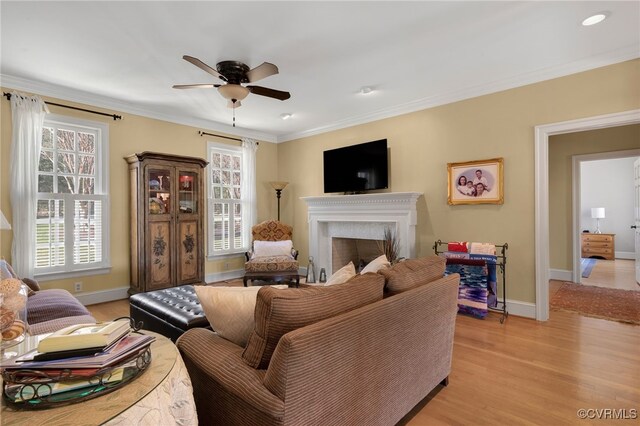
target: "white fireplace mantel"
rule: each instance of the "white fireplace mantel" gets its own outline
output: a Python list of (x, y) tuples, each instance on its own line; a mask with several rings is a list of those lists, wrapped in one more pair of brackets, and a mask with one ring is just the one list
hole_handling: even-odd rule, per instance
[(335, 237), (383, 240), (384, 229), (389, 228), (394, 231), (399, 238), (400, 256), (406, 258), (415, 257), (416, 247), (417, 199), (423, 194), (415, 192), (402, 192), (400, 193), (386, 193), (301, 197), (308, 207), (309, 237), (309, 255), (314, 257), (314, 262), (317, 268), (325, 267), (328, 271), (332, 271), (331, 256), (331, 239)]

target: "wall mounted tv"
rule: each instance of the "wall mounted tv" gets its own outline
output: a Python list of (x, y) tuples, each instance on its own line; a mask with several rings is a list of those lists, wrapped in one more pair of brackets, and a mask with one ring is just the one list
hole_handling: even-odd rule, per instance
[(387, 139), (375, 141), (324, 151), (323, 165), (324, 169), (324, 193), (336, 192), (353, 193), (388, 188), (388, 174)]

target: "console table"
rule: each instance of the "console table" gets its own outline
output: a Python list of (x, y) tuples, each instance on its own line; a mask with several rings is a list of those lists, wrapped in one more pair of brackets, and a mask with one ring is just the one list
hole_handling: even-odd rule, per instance
[(197, 417), (190, 378), (176, 346), (164, 336), (143, 330), (144, 334), (154, 335), (156, 339), (151, 346), (152, 361), (147, 370), (131, 382), (119, 389), (99, 397), (74, 404), (41, 410), (18, 410), (6, 406), (3, 401), (0, 416), (3, 426), (18, 425), (31, 426), (41, 424), (49, 426), (100, 424), (112, 425), (133, 424), (197, 424)]

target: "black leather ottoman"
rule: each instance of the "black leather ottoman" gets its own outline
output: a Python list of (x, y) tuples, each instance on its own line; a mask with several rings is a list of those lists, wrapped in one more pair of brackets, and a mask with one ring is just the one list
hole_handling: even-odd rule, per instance
[(192, 284), (182, 286), (136, 294), (130, 297), (130, 315), (137, 323), (141, 321), (143, 329), (150, 330), (161, 334), (169, 338), (174, 342), (188, 329), (196, 327), (211, 328), (205, 316)]

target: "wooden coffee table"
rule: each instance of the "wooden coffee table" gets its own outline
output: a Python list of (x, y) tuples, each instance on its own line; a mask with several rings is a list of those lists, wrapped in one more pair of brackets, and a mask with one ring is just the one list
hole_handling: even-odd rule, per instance
[(248, 281), (264, 281), (270, 284), (274, 284), (283, 282), (287, 282), (290, 286), (294, 285), (296, 288), (299, 287), (300, 276), (297, 271), (276, 271), (272, 272), (249, 272), (245, 273), (243, 280), (243, 284), (246, 288)]

